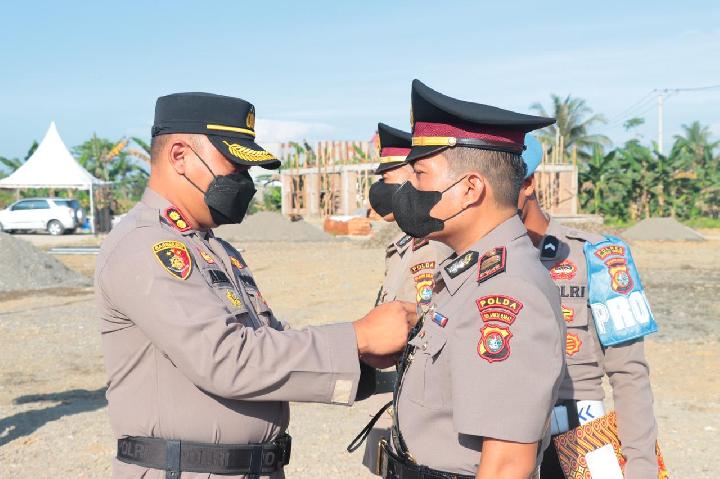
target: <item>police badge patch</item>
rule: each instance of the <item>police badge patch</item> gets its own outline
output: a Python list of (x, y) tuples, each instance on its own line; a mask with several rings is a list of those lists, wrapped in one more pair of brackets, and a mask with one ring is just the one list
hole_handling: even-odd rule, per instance
[(153, 245), (153, 251), (157, 259), (163, 268), (174, 277), (181, 280), (185, 280), (190, 276), (192, 269), (192, 260), (187, 248), (182, 242), (176, 241), (163, 241)]
[(432, 299), (433, 292), (434, 286), (434, 275), (431, 273), (424, 273), (415, 277), (416, 287), (417, 293), (416, 300), (418, 304), (422, 305), (426, 305), (430, 303)]
[(509, 341), (512, 335), (508, 327), (500, 325), (496, 326), (492, 325), (485, 325), (481, 330), (481, 337), (477, 346), (477, 351), (480, 356), (490, 363), (502, 361), (508, 358), (510, 354), (510, 348)]

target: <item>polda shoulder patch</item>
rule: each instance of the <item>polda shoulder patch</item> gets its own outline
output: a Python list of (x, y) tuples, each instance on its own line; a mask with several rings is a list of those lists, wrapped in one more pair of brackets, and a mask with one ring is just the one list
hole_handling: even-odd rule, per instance
[(481, 283), (505, 271), (506, 265), (506, 247), (496, 247), (485, 253), (479, 261), (479, 269), (477, 281)]
[(478, 262), (479, 254), (477, 251), (469, 251), (457, 258), (450, 263), (444, 268), (447, 274), (452, 278), (454, 278), (466, 271)]
[(184, 243), (177, 241), (163, 241), (153, 245), (153, 252), (157, 260), (166, 271), (174, 277), (181, 280), (186, 280), (190, 275), (192, 271), (192, 260), (189, 251)]
[(163, 215), (173, 227), (181, 232), (189, 231), (192, 228), (190, 226), (177, 208), (172, 206), (165, 210), (164, 215)]

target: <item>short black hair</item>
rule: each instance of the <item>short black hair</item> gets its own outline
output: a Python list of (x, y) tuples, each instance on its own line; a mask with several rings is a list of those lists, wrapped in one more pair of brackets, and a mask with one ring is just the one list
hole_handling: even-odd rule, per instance
[(467, 147), (452, 147), (442, 152), (448, 162), (450, 171), (459, 176), (473, 170), (482, 174), (487, 180), (493, 190), (495, 199), (499, 206), (506, 207), (516, 207), (520, 190), (526, 173), (526, 166), (520, 155), (507, 152), (485, 150)]
[[(151, 165), (159, 155), (170, 139), (177, 139), (177, 134), (165, 134), (152, 137), (150, 147)], [(183, 138), (181, 138), (197, 150), (200, 146), (200, 137), (205, 135), (193, 134), (182, 134)]]

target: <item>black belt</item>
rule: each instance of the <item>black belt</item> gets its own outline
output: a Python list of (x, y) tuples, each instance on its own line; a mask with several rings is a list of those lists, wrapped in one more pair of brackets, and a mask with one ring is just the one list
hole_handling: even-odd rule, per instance
[(378, 472), (383, 479), (474, 479), (475, 475), (465, 475), (436, 470), (425, 466), (419, 465), (403, 460), (392, 451), (390, 446), (385, 440), (381, 440), (378, 449)]
[(202, 473), (222, 474), (271, 475), (289, 463), (291, 448), (291, 437), (285, 433), (270, 443), (233, 445), (227, 444), (211, 444), (143, 437), (126, 437), (118, 440), (117, 459), (123, 462), (166, 471), (166, 479), (178, 479), (182, 471)]

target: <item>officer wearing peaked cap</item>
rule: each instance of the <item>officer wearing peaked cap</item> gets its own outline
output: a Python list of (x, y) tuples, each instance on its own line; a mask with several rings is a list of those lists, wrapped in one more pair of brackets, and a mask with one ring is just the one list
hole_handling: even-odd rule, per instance
[[(396, 300), (416, 303), (421, 310), (428, 308), (431, 302), (438, 254), (449, 254), (446, 247), (439, 243), (417, 238), (401, 233), (386, 247), (385, 276), (377, 298), (376, 305)], [(379, 122), (378, 127), (380, 163), (374, 173), (383, 176), (370, 187), (369, 196), (371, 206), (386, 222), (393, 222), (392, 197), (404, 182), (408, 181), (413, 172), (411, 166), (404, 161), (411, 149), (411, 134)], [(381, 439), (390, 439), (391, 411), (386, 409), (391, 399), (390, 391), (397, 375), (394, 369), (377, 372), (377, 395), (374, 400), (387, 404), (380, 416), (369, 425), (373, 429), (366, 428), (350, 450), (359, 447), (358, 441), (367, 433), (367, 440), (363, 462), (371, 471), (376, 473), (378, 448)]]
[(384, 477), (473, 478), (527, 478), (533, 475), (549, 439), (549, 418), (563, 369), (564, 328), (558, 291), (544, 269), (517, 213), (517, 196), (525, 172), (521, 156), (525, 132), (552, 124), (553, 119), (520, 114), (485, 105), (457, 100), (434, 91), (415, 79), (412, 86), (413, 146), (407, 160), (416, 174), (393, 195), (393, 211), (397, 222), (408, 235), (441, 241), (455, 252), (440, 264), (431, 306), (415, 327), (401, 360), (394, 396), (394, 422), (391, 442), (382, 445), (380, 463)]
[[(560, 287), (563, 316), (567, 325), (566, 354), (567, 372), (560, 386), (558, 402), (553, 410), (551, 431), (553, 435), (561, 434), (604, 415), (602, 378), (607, 375), (611, 383), (622, 453), (627, 461), (624, 467), (625, 478), (658, 478), (658, 461), (656, 456), (657, 426), (653, 411), (653, 397), (642, 335), (608, 347), (602, 344), (590, 307), (589, 296), (590, 285), (584, 246), (605, 240), (604, 236), (564, 226), (543, 211), (536, 195), (534, 174), (542, 158), (542, 150), (538, 140), (527, 134), (525, 143), (528, 147), (523, 157), (527, 167), (526, 177), (518, 200), (518, 210), (533, 242), (539, 251), (541, 261), (550, 273), (552, 279)], [(541, 469), (541, 479), (564, 479), (555, 446), (551, 444), (546, 450)]]
[(218, 477), (284, 477), (283, 469), (290, 457), (288, 400), (350, 405), (357, 396), (360, 376), (359, 358), (369, 354), (374, 366), (387, 367), (404, 344), (415, 317), (415, 305), (398, 302), (380, 306), (358, 321), (293, 331), (275, 317), (263, 298), (245, 260), (234, 247), (214, 235), (211, 227), (241, 221), (256, 189), (248, 172), (249, 166), (279, 167), (279, 160), (255, 143), (254, 106), (241, 99), (203, 93), (181, 93), (158, 98), (152, 142), (151, 177), (142, 199), (113, 230), (103, 244), (96, 268), (95, 287), (108, 385), (109, 418), (118, 441), (117, 459), (113, 463), (113, 478), (188, 479)]

